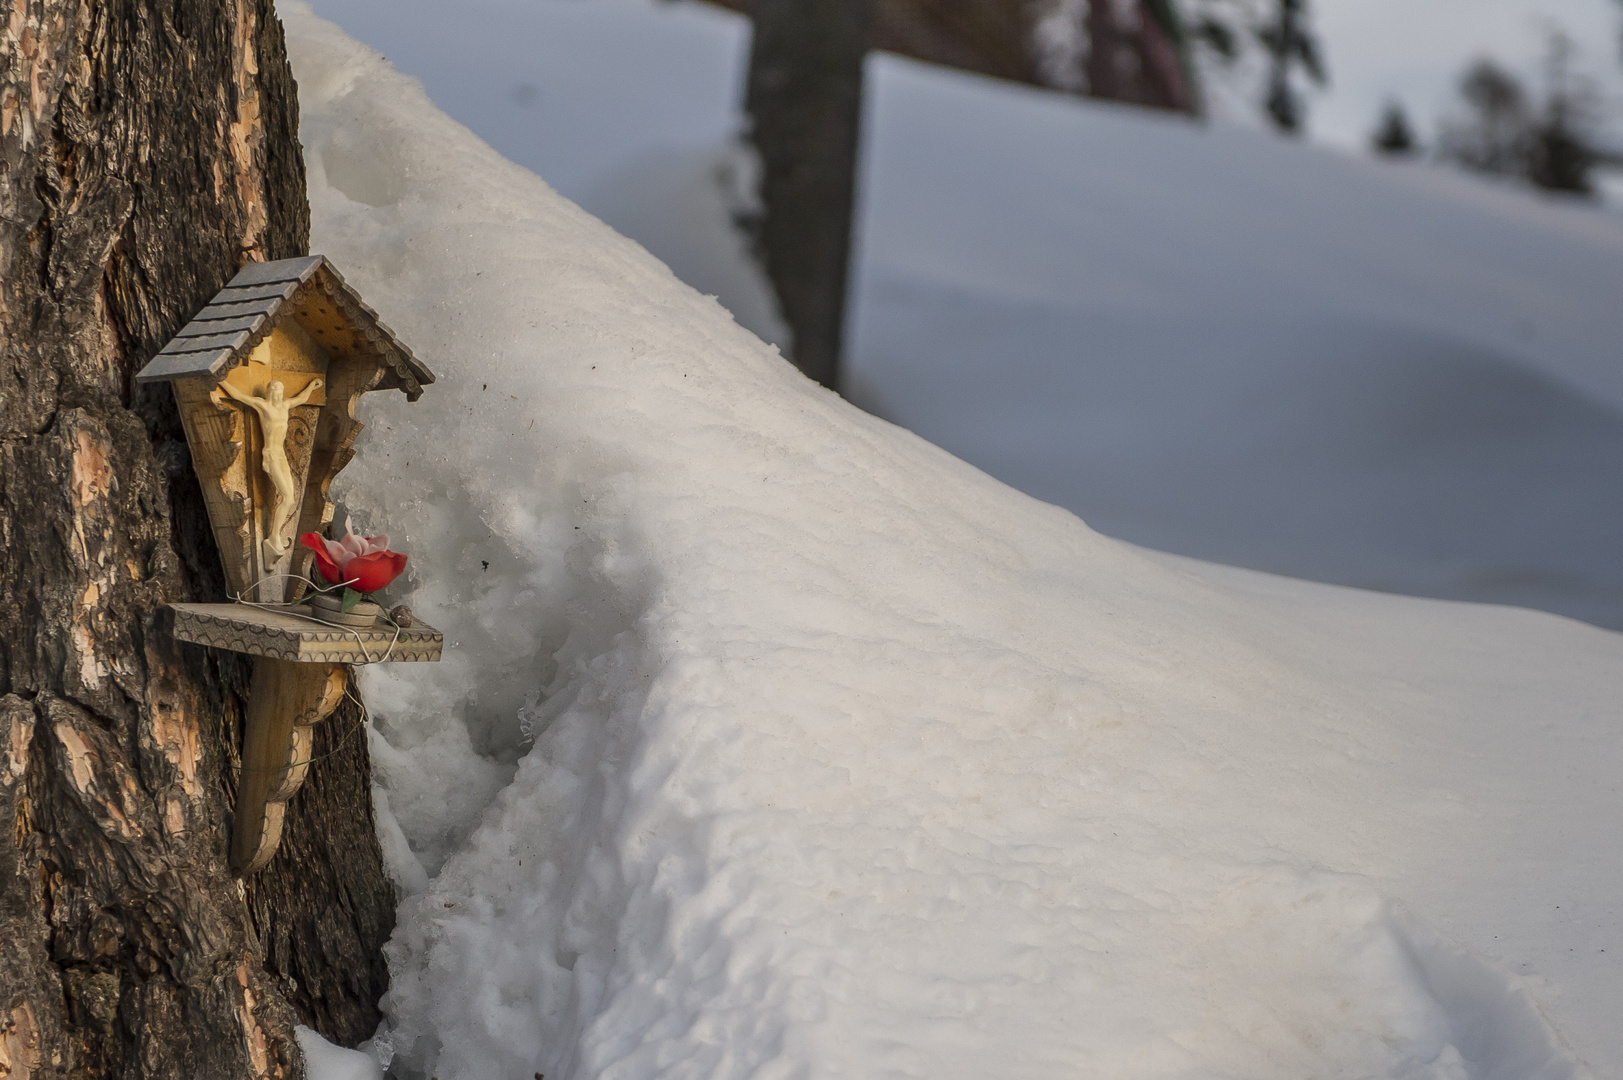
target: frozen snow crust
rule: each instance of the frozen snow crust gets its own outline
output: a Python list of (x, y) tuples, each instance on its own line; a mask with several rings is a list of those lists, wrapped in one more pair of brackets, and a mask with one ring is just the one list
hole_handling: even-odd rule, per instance
[(1620, 858), (1614, 689), (1623, 673), (1623, 637), (1546, 615), (1373, 596), (1145, 555), (821, 391), (661, 264), (477, 141), (374, 53), (294, 3), (283, 8), (299, 83), (317, 246), (441, 375), (420, 404), (368, 401), (366, 446), (342, 481), (358, 527), (388, 530), (412, 556), (409, 602), (448, 633), (444, 663), (367, 670), (385, 850), (406, 896), (390, 954), (393, 984), (374, 1052), (399, 1078), (794, 1077), (1566, 1078), (1623, 1067), (1612, 1011), (1623, 987), (1618, 936)]

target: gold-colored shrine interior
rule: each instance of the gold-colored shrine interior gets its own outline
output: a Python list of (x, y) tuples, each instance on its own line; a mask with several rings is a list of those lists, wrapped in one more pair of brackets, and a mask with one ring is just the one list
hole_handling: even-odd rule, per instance
[(297, 397), (314, 378), (322, 378), (325, 384), (313, 394), (307, 405), (319, 408), (327, 403), (325, 380), (330, 366), (329, 356), (294, 320), (285, 319), (252, 350), (245, 361), (229, 371), (224, 380), (250, 396), (264, 395), (272, 379), (282, 382), (285, 397)]
[[(174, 389), (231, 591), (238, 596), (269, 603), (292, 601), (303, 591), (294, 579), (307, 572), (309, 561), (295, 542), (301, 532), (323, 529), (333, 516), (327, 493), (333, 476), (352, 456), (349, 447), (361, 426), (352, 418), (356, 396), (375, 385), (382, 373), (380, 364), (371, 356), (352, 356), (336, 361), (292, 318), (285, 317), (223, 379), (209, 376), (175, 378)], [(278, 497), (263, 467), (264, 437), (256, 411), (217, 392), (222, 381), (248, 398), (268, 397), (271, 382), (281, 382), (284, 400), (298, 398), (316, 378), (324, 380), (307, 402), (289, 411), (284, 451), (297, 488), (295, 513), (274, 540), (285, 549), (279, 554), (265, 545)]]

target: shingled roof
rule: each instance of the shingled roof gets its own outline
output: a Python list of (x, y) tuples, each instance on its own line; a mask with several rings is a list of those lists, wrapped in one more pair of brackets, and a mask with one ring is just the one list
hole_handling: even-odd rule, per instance
[(322, 254), (313, 256), (247, 265), (135, 376), (138, 382), (163, 381), (181, 377), (220, 376), (236, 366), (284, 319), (291, 316), (334, 360), (360, 355), (375, 358), (387, 371), (377, 389), (402, 389), (413, 402), (435, 377), (358, 296)]

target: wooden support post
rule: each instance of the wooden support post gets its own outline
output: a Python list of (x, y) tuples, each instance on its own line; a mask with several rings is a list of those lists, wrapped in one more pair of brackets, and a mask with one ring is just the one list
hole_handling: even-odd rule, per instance
[(383, 624), (369, 628), (329, 625), (312, 618), (308, 609), (289, 606), (259, 606), (236, 604), (173, 604), (175, 639), (256, 656), (244, 731), (237, 806), (231, 848), (231, 868), (242, 877), (268, 864), (278, 845), (285, 805), (302, 783), (309, 766), (313, 725), (330, 715), (344, 695), (350, 664), (388, 662), (431, 662), (440, 660), (444, 635), (418, 619), (409, 628)]
[(255, 659), (242, 746), (242, 765), (232, 837), (231, 868), (241, 877), (254, 872), (269, 862), (279, 843), (287, 800), (299, 789), (309, 765), (313, 740), (312, 725), (328, 717), (343, 697), (348, 676), (345, 665), (295, 662), (262, 656)]

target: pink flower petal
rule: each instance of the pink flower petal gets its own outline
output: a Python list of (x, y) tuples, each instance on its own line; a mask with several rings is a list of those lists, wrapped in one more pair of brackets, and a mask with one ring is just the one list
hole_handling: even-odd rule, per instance
[(341, 569), (344, 563), (352, 556), (341, 544), (322, 537), (318, 537), (323, 544), (330, 560)]

